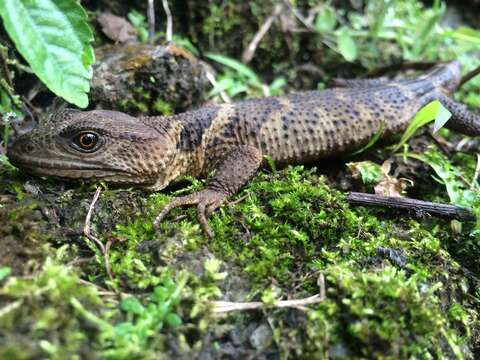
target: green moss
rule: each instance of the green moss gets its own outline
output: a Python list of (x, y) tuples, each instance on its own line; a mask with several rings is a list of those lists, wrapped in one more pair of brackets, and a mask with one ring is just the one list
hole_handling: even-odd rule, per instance
[(171, 104), (161, 99), (157, 99), (153, 104), (153, 108), (156, 113), (162, 115), (172, 115), (173, 113), (173, 109)]
[(152, 95), (152, 93), (144, 88), (139, 87), (134, 89), (132, 93), (134, 97), (122, 100), (119, 104), (119, 110), (129, 113), (148, 116), (155, 115), (172, 115), (174, 112), (174, 110), (171, 103)]
[[(469, 276), (447, 250), (452, 239), (447, 222), (424, 222), (387, 216), (388, 212), (349, 208), (342, 194), (330, 188), (314, 169), (291, 167), (272, 173), (261, 172), (236, 198), (246, 198), (233, 205), (225, 204), (209, 221), (217, 236), (211, 240), (204, 237), (197, 222), (194, 208), (173, 210), (157, 233), (152, 230), (153, 219), (172, 196), (163, 194), (146, 195), (139, 191), (105, 190), (98, 201), (92, 221), (92, 230), (104, 244), (110, 243), (108, 259), (113, 279), (107, 275), (104, 258), (95, 245), (81, 235), (74, 244), (62, 248), (56, 264), (49, 264), (32, 278), (14, 280), (19, 285), (14, 288), (10, 279), (1, 291), (4, 310), (13, 307), (6, 317), (0, 316), (5, 333), (15, 340), (3, 344), (2, 353), (22, 358), (28, 355), (59, 357), (90, 353), (85, 344), (98, 353), (126, 358), (145, 348), (152, 357), (167, 351), (173, 356), (198, 356), (203, 348), (220, 349), (235, 329), (249, 329), (258, 319), (259, 313), (228, 316), (225, 320), (210, 315), (210, 301), (224, 299), (240, 301), (261, 300), (269, 304), (280, 298), (303, 298), (319, 292), (317, 280), (321, 272), (326, 276), (326, 299), (305, 312), (289, 309), (267, 311), (275, 341), (269, 345), (269, 351), (308, 357), (324, 354), (333, 356), (419, 357), (456, 356), (465, 350), (478, 326), (477, 314), (478, 300), (474, 277)], [(63, 264), (81, 255), (83, 259), (95, 255), (86, 265), (78, 265), (82, 278), (118, 293), (128, 293), (137, 306), (126, 308), (115, 302), (109, 305), (113, 293), (103, 290), (101, 296), (93, 285), (81, 285), (78, 275)], [(91, 198), (91, 188), (84, 187), (86, 194), (67, 192), (58, 201), (63, 208), (69, 201), (78, 205), (64, 215), (74, 227), (81, 226)], [(157, 312), (160, 304), (153, 296), (157, 288), (169, 289), (166, 294), (174, 293), (179, 283), (182, 289), (173, 307), (168, 307), (169, 319)], [(178, 196), (204, 187), (204, 181), (190, 179), (192, 184), (170, 195)], [(62, 313), (50, 326), (36, 327), (31, 324), (46, 324), (56, 309)], [(12, 318), (22, 318), (22, 327), (15, 327)], [(249, 349), (248, 335), (238, 346)], [(11, 217), (24, 222), (18, 213), (11, 213)], [(164, 323), (160, 330), (152, 324)]]
[(36, 270), (42, 264), (45, 257), (50, 251), (50, 247), (49, 243), (52, 239), (52, 235), (46, 232), (45, 233), (46, 225), (41, 216), (38, 204), (30, 199), (20, 201), (25, 195), (21, 187), (12, 185), (9, 187), (14, 190), (19, 201), (15, 203), (6, 202), (3, 206), (0, 206), (0, 237), (2, 245), (0, 249), (0, 266), (10, 266), (15, 274), (19, 274), (28, 273)]
[(436, 358), (445, 356), (455, 358), (463, 358), (462, 348), (467, 341), (462, 335), (462, 331), (468, 331), (469, 320), (462, 308), (454, 321), (445, 316), (445, 311), (455, 310), (441, 304), (442, 283), (426, 283), (422, 275), (409, 275), (390, 266), (365, 272), (360, 271), (345, 264), (339, 264), (328, 267), (325, 271), (328, 281), (327, 300), (310, 313), (307, 329), (309, 340), (306, 347), (307, 351), (315, 353), (321, 349), (328, 354), (339, 342), (343, 347), (343, 351), (351, 356), (364, 356), (370, 358)]
[(80, 284), (78, 276), (66, 266), (55, 264), (51, 261), (47, 261), (42, 271), (31, 277), (23, 278), (9, 278), (1, 290), (2, 303), (6, 304), (2, 309), (0, 319), (0, 359), (20, 359), (43, 358), (47, 357), (55, 359), (68, 358), (80, 358), (80, 354), (84, 351), (91, 356), (94, 350), (88, 346), (98, 333), (97, 329), (90, 326), (79, 318), (71, 304), (71, 300), (76, 300), (94, 312), (105, 307), (94, 287)]

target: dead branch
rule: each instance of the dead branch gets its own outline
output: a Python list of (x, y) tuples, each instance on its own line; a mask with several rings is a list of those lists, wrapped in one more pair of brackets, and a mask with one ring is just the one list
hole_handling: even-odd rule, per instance
[(291, 1), (292, 0), (284, 0), (284, 3), (292, 13), (303, 26), (307, 29), (312, 32), (316, 32), (315, 28), (293, 5)]
[(257, 48), (260, 42), (267, 33), (273, 23), (284, 10), (283, 4), (277, 4), (274, 9), (271, 15), (266, 19), (252, 39), (244, 51), (242, 55), (242, 62), (247, 63), (251, 61), (255, 54)]
[(148, 25), (149, 26), (148, 31), (148, 40), (149, 44), (153, 44), (154, 43), (155, 25), (155, 15), (154, 0), (148, 0), (148, 7), (147, 11)]
[(172, 39), (173, 29), (172, 31), (173, 25), (172, 14), (168, 4), (168, 1), (166, 0), (162, 0), (162, 4), (167, 18), (166, 33), (166, 41), (171, 43)]
[(385, 208), (406, 210), (413, 211), (420, 214), (428, 214), (432, 216), (449, 219), (455, 219), (463, 221), (473, 221), (477, 219), (471, 210), (453, 205), (429, 202), (410, 198), (393, 197), (389, 197), (372, 194), (353, 192), (347, 194), (347, 201), (352, 205), (385, 207)]

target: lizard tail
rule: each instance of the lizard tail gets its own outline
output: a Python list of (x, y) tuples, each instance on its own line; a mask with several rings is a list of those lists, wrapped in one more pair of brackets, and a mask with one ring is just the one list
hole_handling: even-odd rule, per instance
[(457, 60), (451, 60), (453, 61), (444, 62), (439, 64), (435, 66), (431, 70), (421, 77), (422, 80), (428, 80), (432, 82), (433, 86), (437, 88), (441, 88), (445, 90), (451, 94), (456, 90), (457, 90), (462, 83), (461, 68), (461, 63)]

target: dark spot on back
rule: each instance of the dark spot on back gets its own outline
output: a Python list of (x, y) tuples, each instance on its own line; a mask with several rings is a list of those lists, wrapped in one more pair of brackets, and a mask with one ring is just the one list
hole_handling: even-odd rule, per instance
[(215, 106), (216, 107), (208, 107), (202, 108), (196, 111), (185, 113), (180, 116), (172, 118), (172, 121), (178, 120), (183, 122), (184, 126), (180, 134), (180, 138), (176, 149), (184, 151), (192, 151), (200, 145), (202, 141), (203, 133), (210, 127), (212, 122), (216, 117), (220, 108)]

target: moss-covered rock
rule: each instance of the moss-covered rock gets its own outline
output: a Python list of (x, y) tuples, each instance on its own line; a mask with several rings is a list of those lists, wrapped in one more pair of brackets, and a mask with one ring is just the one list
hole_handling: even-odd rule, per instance
[(90, 98), (93, 103), (103, 108), (123, 111), (133, 115), (169, 115), (174, 112), (181, 112), (193, 107), (198, 107), (205, 100), (205, 93), (208, 85), (203, 68), (196, 58), (185, 50), (175, 45), (163, 46), (153, 46), (145, 44), (129, 44), (125, 45), (104, 46), (96, 50), (97, 62), (94, 67), (94, 73)]

